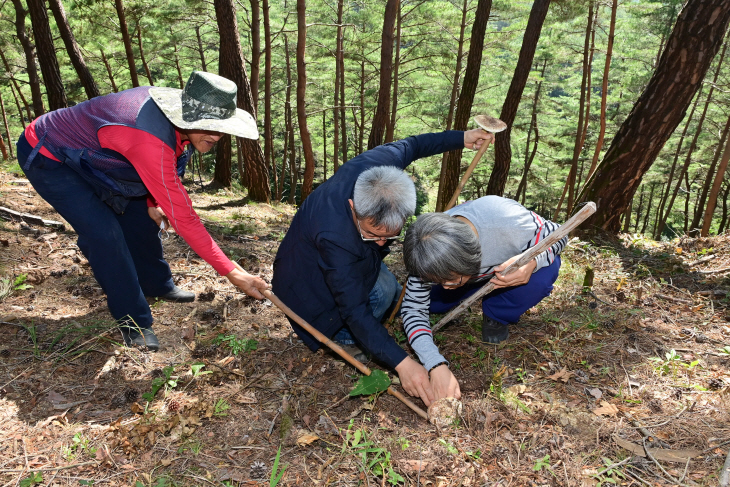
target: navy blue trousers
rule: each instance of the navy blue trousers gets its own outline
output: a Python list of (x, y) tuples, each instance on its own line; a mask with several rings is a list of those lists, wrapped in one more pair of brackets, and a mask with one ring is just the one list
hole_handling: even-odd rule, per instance
[[(68, 166), (38, 153), (25, 174), (37, 193), (52, 206), (74, 229), (78, 235), (77, 245), (91, 265), (95, 277), (107, 296), (108, 306), (113, 317), (118, 321), (129, 317), (141, 328), (151, 328), (153, 318), (145, 296), (163, 296), (174, 289), (170, 267), (164, 259), (162, 245), (158, 235), (158, 228), (148, 214), (146, 198), (132, 199), (123, 214), (117, 214), (96, 195), (92, 186)], [(23, 167), (32, 147), (22, 135), (17, 144), (19, 165)]]
[[(561, 260), (557, 255), (552, 264), (539, 270), (532, 275), (528, 283), (518, 286), (498, 289), (486, 295), (482, 302), (483, 313), (490, 318), (502, 324), (516, 323), (524, 312), (537, 304), (551, 293), (554, 283), (558, 278)], [(444, 289), (441, 285), (432, 287), (430, 313), (445, 313), (476, 292), (483, 287), (484, 283), (466, 284), (456, 289)]]

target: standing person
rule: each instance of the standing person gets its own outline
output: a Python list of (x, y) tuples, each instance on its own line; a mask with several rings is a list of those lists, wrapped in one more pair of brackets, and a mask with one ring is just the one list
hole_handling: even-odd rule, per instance
[(140, 87), (92, 99), (71, 107), (48, 113), (31, 122), (17, 143), (19, 163), (33, 187), (77, 232), (79, 248), (87, 258), (97, 280), (106, 294), (111, 315), (118, 321), (125, 344), (129, 346), (145, 346), (154, 351), (160, 347), (152, 328), (153, 318), (145, 296), (180, 302), (194, 301), (195, 295), (174, 285), (158, 234), (171, 225), (194, 251), (234, 285), (257, 299), (264, 299), (260, 291), (269, 287), (261, 278), (239, 271), (215, 243), (202, 224), (180, 179), (193, 148), (203, 153), (209, 151), (224, 133), (254, 139), (259, 135), (252, 115), (236, 107), (236, 85), (232, 81), (210, 73), (193, 71), (184, 90), (158, 87)]
[[(356, 343), (398, 373), (406, 392), (422, 397), (429, 405), (430, 387), (427, 371), (409, 356), (395, 341), (380, 322), (399, 294), (399, 284), (381, 260), (389, 251), (389, 243), (398, 237), (407, 218), (416, 211), (416, 187), (403, 169), (416, 159), (466, 147), (476, 150), (486, 141), (493, 141), (493, 135), (478, 129), (466, 132), (453, 131), (415, 136), (374, 148), (350, 160), (306, 199), (296, 214), (275, 258), (272, 284), (274, 293), (296, 313), (327, 337), (333, 337), (354, 356)], [(316, 339), (290, 319), (294, 331), (313, 351), (321, 347)]]
[(476, 200), (466, 202), (442, 213), (422, 214), (408, 230), (404, 243), (404, 261), (409, 273), (401, 312), (406, 337), (430, 375), (430, 382), (435, 398), (460, 397), (459, 385), (448, 367), (448, 361), (442, 356), (434, 343), (429, 320), (429, 313), (445, 313), (476, 292), (491, 279), (496, 289), (482, 299), (483, 320), (482, 329), (482, 342), (496, 344), (508, 339), (508, 325), (517, 322), (523, 313), (549, 295), (558, 276), (561, 263), (560, 254), (567, 242), (566, 236), (527, 264), (506, 276), (500, 273), (522, 253), (537, 244), (557, 229), (559, 225), (544, 219), (513, 200), (496, 196), (486, 196)]

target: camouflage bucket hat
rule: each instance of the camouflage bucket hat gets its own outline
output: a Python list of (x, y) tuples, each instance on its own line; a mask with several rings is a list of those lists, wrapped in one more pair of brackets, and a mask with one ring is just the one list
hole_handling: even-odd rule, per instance
[(206, 130), (225, 133), (244, 138), (257, 139), (259, 135), (256, 123), (252, 115), (245, 111), (236, 107), (237, 87), (233, 81), (214, 74), (194, 70), (183, 90), (161, 87), (151, 87), (148, 91), (155, 102), (165, 115), (175, 126), (183, 129)]

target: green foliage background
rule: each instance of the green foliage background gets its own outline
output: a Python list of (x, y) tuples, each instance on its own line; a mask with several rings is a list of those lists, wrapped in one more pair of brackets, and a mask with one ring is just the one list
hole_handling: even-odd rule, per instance
[[(525, 204), (548, 217), (559, 199), (569, 169), (577, 127), (582, 69), (582, 55), (588, 10), (586, 1), (554, 0), (544, 24), (533, 67), (512, 132), (513, 159), (504, 196), (514, 196), (526, 161), (532, 101), (543, 62), (547, 63), (537, 113), (540, 139), (536, 157), (529, 174)], [(445, 128), (456, 61), (463, 0), (401, 0), (402, 31), (396, 139)], [(125, 5), (130, 35), (140, 26), (145, 54), (155, 85), (181, 87), (175, 61), (176, 50), (184, 81), (193, 69), (203, 69), (202, 53), (208, 71), (217, 72), (218, 34), (212, 2), (128, 0)], [(668, 36), (681, 6), (681, 0), (635, 0), (619, 3), (614, 50), (609, 81), (607, 125), (603, 153), (651, 76), (664, 40)], [(362, 151), (359, 128), (361, 85), (364, 99), (365, 145), (377, 99), (379, 59), (384, 3), (380, 0), (345, 1), (345, 53), (348, 159)], [(326, 154), (328, 176), (332, 171), (334, 82), (337, 2), (333, 0), (311, 0), (307, 2), (307, 113), (317, 164), (315, 184), (324, 180), (323, 162)], [(498, 116), (515, 67), (532, 2), (494, 0), (486, 34), (479, 85), (471, 113)], [(113, 0), (66, 0), (65, 7), (70, 24), (102, 94), (113, 90), (102, 56), (107, 56), (118, 90), (132, 87)], [(272, 38), (272, 106), (275, 164), (281, 164), (284, 138), (284, 101), (286, 86), (284, 36), (288, 36), (292, 69), (296, 69), (293, 56), (296, 45), (296, 2), (272, 0), (270, 13)], [(679, 231), (684, 226), (684, 198), (689, 198), (690, 213), (714, 153), (718, 150), (720, 133), (728, 117), (727, 63), (723, 67), (689, 172), (690, 187), (678, 197), (669, 225)], [(583, 183), (594, 151), (599, 128), (600, 95), (610, 16), (610, 3), (599, 3), (591, 77), (590, 121), (578, 179)], [(30, 101), (24, 55), (15, 34), (13, 3), (4, 1), (0, 10), (0, 46), (11, 67), (12, 76), (21, 82), (26, 98)], [(684, 122), (665, 146), (636, 195), (633, 208), (636, 213), (642, 189), (645, 193), (642, 211), (645, 215), (650, 187), (655, 186), (653, 210), (668, 175)], [(433, 157), (413, 165), (412, 171), (422, 189), (421, 201), (424, 211), (434, 207), (441, 158)], [(56, 49), (70, 104), (84, 101), (85, 95), (56, 30)], [(10, 73), (1, 73), (0, 88), (10, 124), (10, 136), (14, 142), (23, 129), (10, 84)], [(239, 28), (249, 76), (251, 72), (251, 2), (237, 2)], [(483, 196), (489, 176), (493, 157), (490, 151), (465, 188), (464, 198)], [(263, 131), (264, 61), (262, 56), (257, 120)], [(467, 0), (466, 51), (477, 0)], [(136, 37), (133, 41), (140, 84), (149, 84), (139, 57)], [(719, 202), (714, 229), (719, 227), (726, 201)], [(203, 169), (212, 167), (214, 153), (205, 156)], [(464, 151), (464, 164), (470, 162), (473, 152)], [(30, 19), (26, 16), (26, 30), (32, 34)], [(655, 215), (650, 216), (647, 232), (651, 231)], [(693, 135), (694, 125), (690, 125), (687, 141)]]

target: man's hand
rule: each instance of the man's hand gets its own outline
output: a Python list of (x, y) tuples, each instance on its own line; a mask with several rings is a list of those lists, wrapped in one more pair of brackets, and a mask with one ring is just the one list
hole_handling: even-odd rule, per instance
[(409, 357), (406, 357), (395, 369), (399, 376), (402, 386), (407, 393), (412, 396), (420, 397), (426, 406), (429, 406), (434, 399), (434, 394), (429, 379), (428, 373), (424, 367)]
[(442, 398), (449, 397), (460, 399), (461, 396), (459, 384), (450, 370), (447, 365), (443, 364), (432, 369), (430, 373), (430, 381), (434, 394), (434, 401)]
[(254, 276), (236, 267), (230, 273), (226, 275), (230, 282), (248, 295), (257, 299), (265, 299), (265, 296), (260, 292), (262, 291), (271, 288), (264, 280), (257, 276)]
[(170, 229), (170, 224), (168, 219), (160, 207), (148, 207), (148, 214), (159, 228), (162, 222), (166, 223), (165, 224), (165, 229)]
[(482, 147), (482, 144), (487, 142), (492, 143), (494, 140), (494, 135), (480, 128), (464, 132), (464, 144), (465, 148), (476, 150)]
[(505, 275), (501, 273), (509, 264), (516, 260), (520, 256), (514, 256), (504, 263), (496, 267), (494, 276), (491, 281), (494, 285), (495, 289), (521, 285), (529, 282), (531, 276), (536, 267), (537, 263), (534, 259), (528, 263), (509, 274)]

